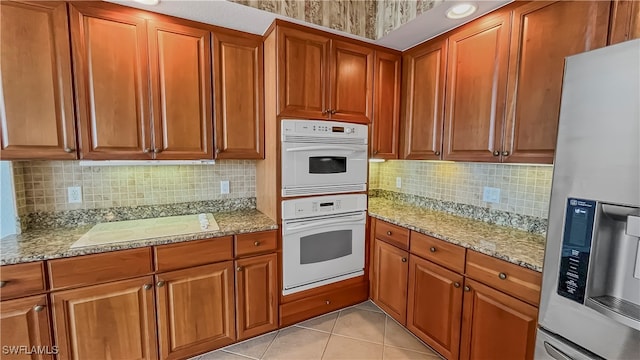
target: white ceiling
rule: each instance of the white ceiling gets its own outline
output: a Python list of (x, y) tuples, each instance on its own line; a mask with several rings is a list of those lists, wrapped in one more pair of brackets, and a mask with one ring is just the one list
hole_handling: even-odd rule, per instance
[(477, 0), (473, 2), (478, 6), (478, 11), (470, 18), (458, 20), (453, 20), (446, 18), (445, 13), (457, 0), (448, 0), (424, 13), (381, 38), (376, 41), (309, 23), (223, 0), (160, 0), (160, 4), (153, 6), (144, 5), (130, 0), (106, 0), (106, 1), (146, 10), (224, 27), (260, 35), (264, 34), (275, 18), (279, 18), (337, 34), (398, 50), (404, 50), (454, 28), (504, 5), (514, 0)]

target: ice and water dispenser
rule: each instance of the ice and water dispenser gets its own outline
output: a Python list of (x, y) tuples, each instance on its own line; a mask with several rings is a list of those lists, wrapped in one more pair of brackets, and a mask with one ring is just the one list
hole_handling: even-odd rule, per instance
[(582, 199), (570, 198), (567, 201), (558, 287), (557, 291), (559, 295), (577, 302), (630, 327), (640, 330), (640, 208)]

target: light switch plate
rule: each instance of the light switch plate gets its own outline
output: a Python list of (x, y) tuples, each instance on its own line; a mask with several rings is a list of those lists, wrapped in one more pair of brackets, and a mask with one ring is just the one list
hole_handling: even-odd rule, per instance
[(402, 186), (402, 181), (401, 177), (396, 177), (396, 188), (401, 188)]
[(70, 186), (72, 187), (68, 187), (68, 203), (82, 203), (82, 191), (80, 186)]
[(220, 193), (223, 194), (229, 194), (229, 181), (227, 180), (223, 180), (225, 181), (220, 181)]
[(483, 201), (491, 203), (499, 203), (500, 201), (500, 191), (502, 191), (498, 188), (488, 187), (484, 187), (483, 190)]

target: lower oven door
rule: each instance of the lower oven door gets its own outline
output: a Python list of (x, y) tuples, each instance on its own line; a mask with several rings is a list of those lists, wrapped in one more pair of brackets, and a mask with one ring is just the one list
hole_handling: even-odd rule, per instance
[(291, 220), (283, 222), (283, 294), (285, 295), (335, 282), (363, 274), (365, 237), (366, 213), (361, 212), (309, 219)]

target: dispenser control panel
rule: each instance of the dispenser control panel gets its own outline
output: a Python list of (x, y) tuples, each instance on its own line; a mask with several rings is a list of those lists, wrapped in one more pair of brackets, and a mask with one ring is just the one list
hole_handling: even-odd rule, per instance
[(591, 200), (587, 200), (572, 198), (568, 198), (567, 203), (561, 254), (560, 271), (558, 285), (558, 294), (582, 304), (584, 301), (587, 277), (593, 232), (596, 207), (596, 202)]

